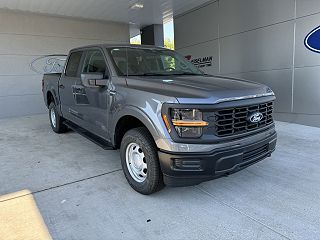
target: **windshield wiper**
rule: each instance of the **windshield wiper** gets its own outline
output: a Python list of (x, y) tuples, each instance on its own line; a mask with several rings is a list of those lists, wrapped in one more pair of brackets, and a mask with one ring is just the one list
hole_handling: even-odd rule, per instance
[(144, 73), (142, 74), (131, 74), (127, 76), (167, 76), (170, 74), (158, 73)]
[(170, 75), (195, 75), (199, 76), (203, 75), (203, 74), (188, 72), (181, 72), (177, 73), (173, 73)]
[(143, 76), (166, 76), (169, 74), (163, 73), (144, 73)]

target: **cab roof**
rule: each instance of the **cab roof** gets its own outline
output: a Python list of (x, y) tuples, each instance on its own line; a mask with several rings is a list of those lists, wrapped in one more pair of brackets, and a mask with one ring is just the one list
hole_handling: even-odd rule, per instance
[(125, 47), (129, 48), (146, 49), (155, 49), (162, 50), (167, 49), (163, 47), (159, 47), (151, 45), (146, 45), (128, 44), (118, 44), (114, 43), (116, 44), (98, 44), (88, 45), (72, 49), (71, 51), (79, 50), (83, 49), (96, 47), (103, 48), (110, 48)]

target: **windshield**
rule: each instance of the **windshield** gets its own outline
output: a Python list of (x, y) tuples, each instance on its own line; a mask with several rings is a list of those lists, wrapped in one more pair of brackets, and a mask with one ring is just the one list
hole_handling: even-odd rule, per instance
[(117, 71), (120, 76), (131, 76), (174, 75), (204, 75), (201, 71), (190, 62), (183, 57), (173, 51), (164, 49), (149, 49), (135, 48), (122, 47), (118, 48), (113, 48), (107, 49), (113, 61)]

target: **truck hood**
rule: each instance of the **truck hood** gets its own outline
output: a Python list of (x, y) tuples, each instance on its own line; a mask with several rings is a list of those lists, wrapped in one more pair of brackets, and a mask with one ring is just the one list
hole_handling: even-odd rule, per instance
[(175, 97), (179, 103), (192, 104), (196, 103), (199, 104), (208, 104), (217, 103), (224, 100), (231, 99), (238, 99), (257, 96), (272, 95), (273, 93), (271, 89), (264, 85), (249, 81), (234, 78), (217, 76), (185, 75), (181, 75), (177, 76), (146, 76), (141, 77), (131, 76), (127, 78), (127, 84), (129, 88), (136, 89), (166, 96)]

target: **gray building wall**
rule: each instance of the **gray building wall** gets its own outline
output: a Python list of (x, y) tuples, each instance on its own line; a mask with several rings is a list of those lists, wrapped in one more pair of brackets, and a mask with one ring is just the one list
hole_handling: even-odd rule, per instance
[(239, 77), (263, 83), (271, 87), (277, 95), (276, 107), (276, 119), (320, 127), (320, 54), (308, 50), (304, 45), (304, 39), (308, 33), (320, 24), (320, 0), (218, 0), (209, 3), (175, 18), (175, 44), (178, 51), (186, 56), (190, 55), (194, 58), (213, 56), (213, 65), (202, 69), (209, 73)]
[(129, 39), (129, 29), (128, 25), (109, 22), (82, 20), (21, 13), (21, 12), (0, 11), (0, 106), (0, 118), (4, 118), (43, 113), (46, 111), (42, 97), (41, 86), (42, 75), (35, 72), (30, 69), (30, 64), (34, 59), (44, 55), (55, 54), (67, 54), (70, 49), (80, 46), (99, 43), (118, 42), (128, 43)]

